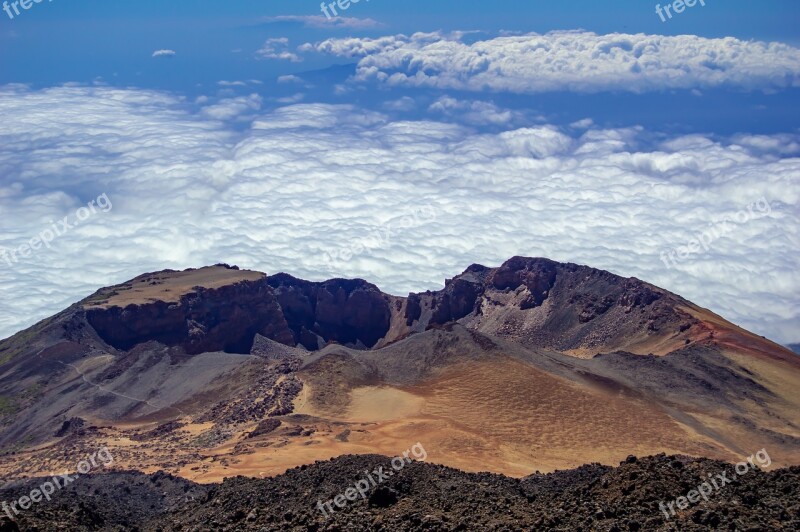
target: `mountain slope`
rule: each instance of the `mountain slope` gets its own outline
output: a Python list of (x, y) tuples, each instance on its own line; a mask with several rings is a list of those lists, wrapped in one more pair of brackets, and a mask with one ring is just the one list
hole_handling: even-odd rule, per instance
[(268, 275), (222, 265), (181, 272), (165, 270), (101, 290), (59, 314), (0, 343), (0, 446), (0, 470), (8, 479), (69, 467), (66, 457), (104, 444), (115, 450), (118, 466), (152, 472), (161, 468), (204, 483), (235, 474), (271, 475), (299, 465), (344, 454), (377, 453), (392, 455), (416, 441), (424, 442), (434, 461), (470, 471), (489, 470), (518, 476), (595, 462), (613, 464), (630, 454), (679, 453), (732, 461), (766, 446), (777, 464), (800, 464), (800, 359), (786, 349), (742, 329), (676, 295), (634, 278), (623, 278), (594, 268), (536, 258), (514, 257), (496, 269), (475, 265), (447, 282), (442, 290), (400, 297), (386, 294), (364, 280), (303, 281), (286, 274)]

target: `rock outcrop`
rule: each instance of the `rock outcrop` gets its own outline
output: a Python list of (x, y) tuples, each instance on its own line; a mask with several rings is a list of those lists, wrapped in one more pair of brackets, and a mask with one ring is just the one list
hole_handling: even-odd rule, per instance
[(331, 342), (362, 348), (371, 348), (389, 331), (391, 317), (389, 296), (382, 293), (376, 286), (359, 279), (353, 280), (335, 279), (319, 283), (300, 280), (285, 273), (268, 277), (268, 282), (274, 291), (293, 336), (294, 342), (310, 350), (316, 350)]
[[(304, 281), (285, 274), (242, 280), (237, 273), (232, 273), (227, 285), (224, 281), (225, 271), (208, 272), (194, 277), (206, 279), (211, 286), (193, 286), (177, 296), (170, 287), (178, 282), (170, 276), (186, 273), (165, 271), (146, 275), (124, 284), (101, 291), (84, 302), (85, 319), (105, 342), (117, 349), (125, 351), (145, 342), (154, 341), (170, 346), (179, 346), (188, 354), (216, 351), (246, 354), (251, 352), (257, 335), (288, 346), (302, 346), (308, 350), (317, 350), (332, 342), (361, 349), (371, 348), (388, 333), (391, 317), (390, 298), (373, 285), (362, 280), (335, 279), (319, 283)], [(118, 295), (141, 284), (155, 285), (142, 292), (142, 300), (123, 298)], [(224, 268), (238, 272), (235, 268), (217, 266), (209, 269)]]
[(106, 308), (87, 308), (86, 319), (106, 343), (120, 350), (127, 350), (138, 344), (148, 341), (156, 341), (169, 346), (179, 345), (189, 354), (216, 351), (249, 354), (256, 334), (291, 346), (293, 338), (276, 298), (265, 279), (254, 281), (241, 281), (217, 288), (195, 287), (193, 291), (181, 296), (177, 303), (158, 301), (140, 304), (132, 304), (125, 307), (113, 306)]

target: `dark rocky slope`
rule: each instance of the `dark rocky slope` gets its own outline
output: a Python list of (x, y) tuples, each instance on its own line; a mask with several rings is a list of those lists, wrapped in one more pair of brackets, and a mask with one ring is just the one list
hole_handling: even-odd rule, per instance
[[(487, 473), (470, 474), (446, 467), (414, 461), (366, 493), (326, 518), (316, 504), (331, 499), (380, 466), (391, 470), (389, 457), (367, 455), (342, 457), (297, 468), (272, 479), (231, 478), (218, 485), (201, 486), (161, 474), (116, 473), (83, 478), (18, 517), (16, 523), (0, 520), (0, 530), (57, 530), (226, 531), (444, 531), (589, 530), (612, 531), (661, 530), (797, 530), (800, 526), (800, 467), (765, 472), (753, 471), (737, 476), (732, 465), (717, 461), (660, 455), (636, 460), (633, 456), (616, 468), (592, 464), (572, 470), (518, 479)], [(734, 482), (668, 519), (658, 505), (686, 495), (709, 477), (724, 473)], [(1, 499), (10, 500), (27, 493), (37, 482), (0, 492)]]
[(447, 281), (444, 290), (422, 294), (410, 294), (406, 314), (408, 326), (419, 329), (461, 320), (470, 327), (485, 333), (509, 337), (529, 347), (549, 348), (564, 351), (583, 348), (603, 352), (624, 348), (647, 355), (647, 348), (665, 341), (676, 347), (691, 340), (700, 323), (685, 310), (692, 304), (676, 295), (634, 278), (625, 278), (590, 267), (538, 258), (514, 257), (495, 269), (473, 264), (461, 275)]

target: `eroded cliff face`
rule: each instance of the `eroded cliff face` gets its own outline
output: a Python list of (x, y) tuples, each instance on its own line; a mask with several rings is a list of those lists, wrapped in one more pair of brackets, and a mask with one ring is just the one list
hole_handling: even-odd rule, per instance
[(510, 290), (515, 290), (524, 285), (528, 293), (520, 304), (520, 309), (525, 310), (539, 306), (548, 298), (549, 294), (555, 283), (558, 272), (558, 263), (545, 259), (534, 259), (519, 257), (514, 257), (495, 270), (491, 276), (489, 283), (491, 288), (501, 291)]
[(675, 295), (634, 278), (629, 279), (589, 267), (537, 258), (514, 257), (495, 269), (475, 264), (447, 282), (442, 290), (411, 294), (406, 298), (387, 295), (365, 280), (334, 279), (322, 282), (309, 282), (283, 273), (270, 276), (223, 265), (184, 272), (165, 271), (141, 276), (128, 283), (99, 292), (84, 303), (87, 320), (105, 342), (123, 351), (150, 340), (182, 348), (189, 354), (213, 351), (249, 353), (256, 334), (289, 346), (301, 346), (313, 352), (332, 342), (363, 350), (379, 347), (410, 334), (456, 321), (487, 334), (510, 337), (532, 347), (603, 352), (626, 349), (639, 354), (677, 348), (698, 331), (686, 332), (698, 324), (680, 307), (691, 304)]
[[(282, 273), (271, 277), (243, 278), (238, 269), (217, 265), (187, 279), (180, 278), (185, 272), (160, 272), (142, 276), (128, 283), (102, 291), (86, 301), (84, 306), (86, 319), (104, 341), (117, 349), (128, 350), (138, 344), (154, 341), (170, 346), (181, 346), (188, 355), (214, 351), (249, 354), (256, 334), (289, 346), (301, 345), (309, 350), (316, 350), (331, 342), (362, 349), (371, 348), (388, 333), (391, 317), (389, 306), (391, 297), (384, 294), (375, 286), (361, 280), (336, 279), (314, 284)], [(200, 279), (212, 287), (194, 286), (187, 288), (184, 283)], [(175, 294), (175, 290), (185, 290), (185, 294)]]
[(105, 342), (119, 350), (127, 350), (138, 344), (150, 341), (156, 341), (169, 346), (179, 345), (189, 354), (216, 351), (223, 351), (231, 353), (249, 353), (256, 334), (289, 345), (294, 345), (293, 337), (274, 293), (265, 279), (254, 281), (239, 281), (233, 284), (214, 288), (195, 287), (193, 291), (180, 297), (178, 302), (153, 301), (148, 303), (132, 304), (125, 307), (89, 308), (85, 310), (87, 320)]
[(473, 264), (461, 274), (451, 279), (446, 279), (444, 289), (440, 291), (410, 294), (407, 301), (405, 316), (407, 326), (414, 327), (417, 323), (417, 329), (440, 325), (461, 319), (471, 314), (480, 312), (481, 297), (486, 291), (486, 278), (495, 270), (481, 265)]
[(371, 348), (388, 333), (391, 323), (390, 296), (382, 293), (376, 286), (361, 280), (336, 279), (318, 283), (301, 280), (286, 274), (271, 275), (268, 280), (284, 313), (295, 343), (314, 351), (331, 342), (362, 348)]

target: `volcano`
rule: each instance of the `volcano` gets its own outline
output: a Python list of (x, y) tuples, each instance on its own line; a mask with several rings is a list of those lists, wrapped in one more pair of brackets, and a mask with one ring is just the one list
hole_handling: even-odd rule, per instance
[(517, 256), (496, 267), (473, 265), (446, 282), (441, 290), (399, 296), (387, 294), (365, 280), (344, 278), (312, 283), (284, 273), (269, 275), (222, 264), (183, 271), (163, 270), (103, 289), (30, 328), (0, 342), (0, 469), (7, 480), (45, 475), (74, 466), (67, 457), (106, 446), (114, 454), (116, 467), (151, 473), (161, 470), (196, 483), (213, 483), (234, 475), (259, 477), (279, 475), (292, 468), (344, 455), (379, 454), (392, 457), (416, 442), (423, 443), (432, 462), (469, 472), (488, 471), (518, 478), (593, 463), (615, 465), (630, 455), (678, 454), (732, 462), (766, 447), (777, 466), (800, 465), (800, 358), (786, 348), (740, 328), (677, 295), (642, 281), (585, 266)]

